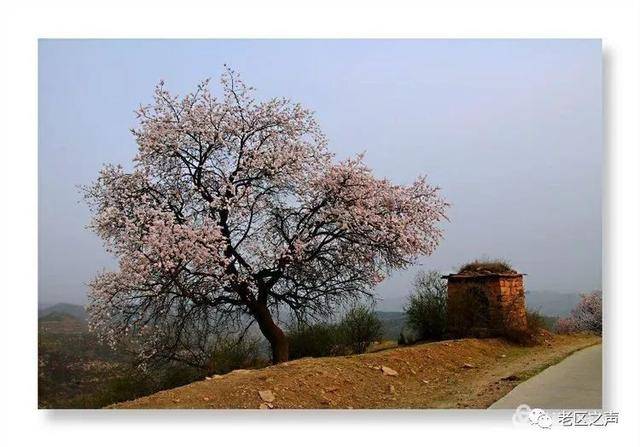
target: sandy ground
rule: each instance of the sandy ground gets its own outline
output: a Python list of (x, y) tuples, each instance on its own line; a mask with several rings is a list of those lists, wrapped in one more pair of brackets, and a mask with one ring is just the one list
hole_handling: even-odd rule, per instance
[(600, 337), (584, 334), (551, 336), (545, 344), (533, 347), (522, 347), (497, 339), (466, 339), (424, 344), (353, 356), (301, 359), (257, 370), (240, 370), (134, 400), (114, 405), (109, 408), (194, 408), (301, 409), (366, 409), (389, 408), (486, 408), (513, 389), (516, 385), (580, 349), (600, 343)]

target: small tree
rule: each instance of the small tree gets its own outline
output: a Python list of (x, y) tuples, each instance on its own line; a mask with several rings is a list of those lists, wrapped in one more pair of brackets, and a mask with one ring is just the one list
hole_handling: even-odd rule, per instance
[(425, 340), (438, 340), (444, 337), (447, 327), (447, 285), (445, 280), (441, 278), (441, 274), (434, 271), (424, 273), (420, 273), (416, 278), (414, 284), (414, 291), (410, 297), (409, 303), (405, 309), (407, 316), (407, 322), (410, 327), (417, 332), (420, 339)]
[[(297, 314), (332, 314), (334, 307), (370, 294), (373, 286), (381, 281), (390, 269), (403, 268), (419, 255), (430, 255), (443, 236), (437, 224), (445, 217), (446, 203), (440, 198), (438, 190), (421, 177), (409, 186), (398, 186), (385, 179), (377, 179), (359, 157), (336, 162), (311, 112), (285, 99), (256, 102), (251, 88), (245, 86), (232, 70), (223, 75), (221, 97), (214, 97), (206, 82), (182, 99), (167, 92), (162, 83), (156, 89), (153, 104), (138, 110), (139, 125), (133, 132), (139, 148), (130, 173), (118, 166), (105, 166), (96, 182), (84, 191), (93, 212), (92, 229), (104, 240), (109, 251), (119, 259), (119, 271), (102, 273), (90, 285), (90, 326), (110, 342), (131, 334), (151, 340), (161, 331), (165, 348), (178, 350), (189, 344), (189, 328), (210, 326), (219, 319), (254, 320), (270, 344), (274, 363), (288, 360), (288, 338), (278, 325), (277, 312), (286, 308)], [(145, 355), (154, 356), (156, 343), (152, 343)]]
[(593, 332), (598, 334), (602, 334), (602, 292), (598, 290), (589, 293), (581, 294), (581, 299), (576, 308), (572, 310), (569, 318), (563, 318), (558, 320), (555, 328), (557, 333), (567, 333), (585, 331)]
[(358, 305), (350, 309), (345, 315), (341, 321), (339, 326), (340, 336), (343, 343), (352, 353), (364, 353), (371, 343), (380, 339), (382, 334), (382, 324), (380, 320), (372, 309), (362, 305)]

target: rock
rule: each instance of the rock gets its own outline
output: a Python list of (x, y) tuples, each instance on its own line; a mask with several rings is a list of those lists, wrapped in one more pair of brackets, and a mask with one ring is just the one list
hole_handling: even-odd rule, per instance
[(176, 399), (178, 398), (172, 400), (174, 401), (172, 402), (176, 403), (180, 403), (180, 399)]
[(500, 355), (500, 358), (506, 358), (506, 356), (507, 355), (504, 354)]
[(203, 397), (204, 402), (205, 401), (209, 401), (211, 399), (208, 397)]
[(261, 390), (259, 391), (258, 391), (260, 398), (264, 401), (270, 403), (274, 401), (275, 397), (274, 393), (270, 390)]
[(398, 372), (386, 366), (381, 366), (380, 368), (384, 376), (398, 376)]
[(340, 388), (336, 387), (330, 387), (325, 389), (325, 392), (334, 392), (338, 390)]
[(473, 365), (468, 363), (464, 363), (462, 366), (462, 368), (467, 369), (472, 369), (477, 367)]
[(388, 387), (388, 392), (392, 394), (395, 393), (395, 388), (394, 386), (390, 384)]
[(259, 409), (268, 409), (270, 408), (266, 403), (262, 403), (259, 405)]
[(516, 375), (510, 375), (510, 376), (502, 378), (501, 380), (506, 381), (516, 381), (521, 379)]
[(429, 384), (429, 381), (427, 380), (422, 380), (423, 383), (428, 384)]

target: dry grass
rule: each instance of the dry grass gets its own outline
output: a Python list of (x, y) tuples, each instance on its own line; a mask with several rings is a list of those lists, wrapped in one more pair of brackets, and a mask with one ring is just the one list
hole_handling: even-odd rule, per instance
[(508, 261), (499, 259), (493, 260), (475, 260), (461, 266), (458, 272), (460, 274), (483, 273), (516, 273), (516, 272)]

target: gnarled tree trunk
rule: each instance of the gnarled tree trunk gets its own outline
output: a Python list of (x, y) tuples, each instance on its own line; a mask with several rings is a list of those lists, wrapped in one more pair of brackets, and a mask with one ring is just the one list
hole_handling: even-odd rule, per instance
[(256, 320), (263, 334), (269, 342), (271, 347), (273, 364), (288, 361), (289, 357), (289, 344), (286, 335), (274, 321), (269, 310), (265, 304), (260, 303), (253, 306), (252, 313)]

